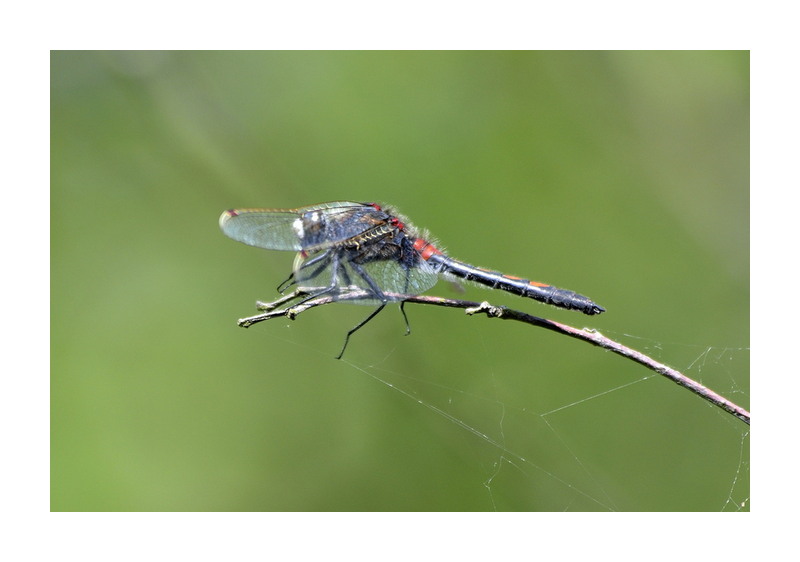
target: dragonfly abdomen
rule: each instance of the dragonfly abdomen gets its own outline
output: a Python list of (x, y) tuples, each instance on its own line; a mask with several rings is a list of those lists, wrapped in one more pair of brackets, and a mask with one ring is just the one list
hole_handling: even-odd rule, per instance
[[(457, 277), (484, 285), (493, 289), (500, 289), (521, 296), (566, 309), (575, 310), (591, 315), (602, 313), (606, 310), (587, 297), (571, 291), (532, 281), (473, 266), (449, 257), (436, 250), (422, 255), (429, 263), (437, 265), (442, 273), (448, 273)], [(434, 247), (429, 245), (418, 248), (423, 250)]]

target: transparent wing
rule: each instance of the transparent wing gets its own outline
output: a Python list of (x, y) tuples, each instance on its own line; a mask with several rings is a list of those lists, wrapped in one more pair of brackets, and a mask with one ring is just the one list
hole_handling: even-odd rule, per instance
[[(372, 261), (359, 267), (391, 301), (393, 296), (387, 293), (396, 293), (402, 295), (417, 295), (435, 285), (438, 279), (438, 272), (426, 262), (422, 261), (416, 266), (408, 269), (398, 262), (392, 260)], [(340, 261), (336, 274), (336, 282), (333, 283), (332, 263), (329, 252), (321, 252), (313, 255), (297, 254), (294, 266), (294, 280), (297, 285), (306, 288), (312, 287), (322, 289), (333, 285), (341, 290), (356, 288), (371, 292), (374, 288), (348, 261)], [(354, 302), (361, 304), (374, 304), (380, 301), (377, 297), (373, 299), (362, 299)]]
[(438, 280), (438, 272), (426, 262), (421, 260), (416, 266), (407, 269), (399, 261), (376, 261), (364, 265), (364, 270), (378, 285), (384, 292), (397, 293), (404, 295), (418, 295), (435, 285)]
[(220, 227), (224, 234), (237, 241), (253, 246), (267, 249), (280, 250), (292, 250), (297, 251), (301, 249), (301, 241), (297, 233), (291, 226), (300, 219), (295, 211), (287, 211), (263, 209), (232, 209), (222, 213), (219, 221)]
[[(286, 250), (297, 251), (305, 248), (308, 228), (307, 222), (311, 217), (322, 218), (324, 223), (339, 224), (344, 222), (343, 218), (364, 209), (374, 213), (374, 208), (350, 201), (335, 201), (296, 209), (231, 209), (222, 213), (219, 219), (219, 225), (225, 235), (237, 241), (248, 245), (271, 250)], [(333, 244), (359, 234), (371, 226), (368, 222), (362, 226), (355, 222), (354, 227), (349, 229), (340, 228), (332, 233), (326, 230), (327, 242)]]

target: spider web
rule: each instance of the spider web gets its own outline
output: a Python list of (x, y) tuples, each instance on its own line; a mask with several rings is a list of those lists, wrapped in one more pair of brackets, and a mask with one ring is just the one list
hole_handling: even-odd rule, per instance
[[(441, 447), (451, 447), (454, 440), (471, 473), (483, 475), (473, 483), (484, 490), (486, 510), (546, 510), (607, 511), (672, 510), (732, 511), (749, 510), (749, 426), (652, 372), (623, 360), (618, 366), (626, 373), (611, 382), (594, 380), (589, 386), (577, 382), (541, 398), (534, 393), (517, 392), (512, 383), (521, 378), (493, 368), (497, 344), (484, 327), (474, 329), (474, 339), (450, 370), (407, 367), (402, 347), (438, 343), (404, 338), (391, 351), (374, 360), (364, 359), (370, 352), (348, 350), (343, 361), (354, 373), (389, 389), (395, 401), (412, 402), (429, 415), (432, 433), (441, 435)], [(674, 367), (743, 406), (749, 403), (747, 384), (750, 349), (667, 342), (630, 334), (605, 334)], [(535, 367), (523, 376), (551, 377), (564, 375), (545, 371), (537, 373)], [(586, 354), (599, 353), (588, 345)], [(592, 370), (583, 363), (575, 369)]]

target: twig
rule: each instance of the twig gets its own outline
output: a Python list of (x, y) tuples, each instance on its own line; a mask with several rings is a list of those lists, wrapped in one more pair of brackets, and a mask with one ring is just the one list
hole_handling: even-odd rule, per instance
[[(390, 293), (384, 293), (391, 301), (440, 306), (452, 308), (462, 308), (470, 315), (482, 313), (491, 318), (520, 321), (572, 337), (611, 351), (636, 362), (671, 380), (715, 405), (749, 425), (751, 413), (675, 369), (663, 364), (640, 352), (612, 340), (593, 330), (581, 329), (507, 308), (494, 306), (485, 301), (481, 303), (470, 301), (450, 299), (433, 296), (419, 296)], [(246, 327), (268, 319), (284, 316), (291, 319), (308, 309), (336, 302), (356, 300), (375, 300), (374, 294), (357, 288), (348, 289), (335, 293), (302, 300), (314, 293), (311, 289), (301, 288), (271, 303), (257, 302), (257, 308), (266, 312), (237, 321), (239, 326)], [(278, 308), (296, 299), (301, 299), (299, 304), (282, 308)]]

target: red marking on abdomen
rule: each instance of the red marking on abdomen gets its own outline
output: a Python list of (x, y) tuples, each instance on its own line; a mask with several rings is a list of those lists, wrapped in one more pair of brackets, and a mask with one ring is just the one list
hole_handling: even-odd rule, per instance
[(434, 245), (422, 239), (417, 238), (414, 242), (413, 246), (416, 251), (420, 252), (422, 258), (427, 261), (432, 255), (437, 254), (443, 253), (437, 249)]
[(529, 284), (538, 287), (550, 287), (550, 285), (543, 283), (532, 281), (530, 281)]

